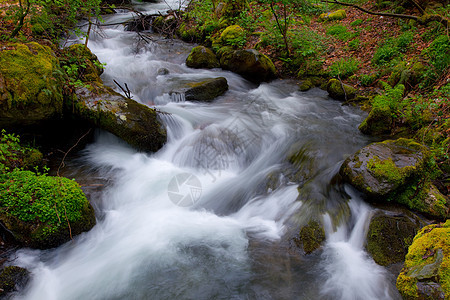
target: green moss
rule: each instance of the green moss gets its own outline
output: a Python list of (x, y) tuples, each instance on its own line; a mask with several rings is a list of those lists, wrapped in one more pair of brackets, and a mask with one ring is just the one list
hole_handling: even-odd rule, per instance
[(302, 227), (300, 231), (299, 238), (295, 240), (298, 246), (303, 248), (303, 249), (307, 255), (318, 249), (325, 240), (325, 234), (324, 230), (322, 226), (319, 222), (315, 221), (310, 221), (307, 226)]
[(69, 230), (67, 222), (71, 223), (71, 229), (73, 235), (89, 229), (96, 223), (92, 208), (78, 184), (74, 181), (62, 177), (38, 176), (29, 171), (15, 170), (0, 176), (0, 193), (2, 197), (0, 201), (0, 219), (3, 223), (14, 235), (20, 242), (27, 246), (42, 248), (55, 246), (70, 239)]
[(305, 80), (300, 84), (299, 89), (301, 91), (307, 91), (314, 87), (314, 84), (310, 81), (312, 80), (307, 79)]
[(387, 181), (395, 183), (395, 185), (399, 185), (403, 184), (406, 176), (406, 172), (402, 168), (398, 168), (393, 161), (391, 157), (385, 160), (381, 160), (376, 156), (375, 156), (367, 162), (367, 169), (371, 171), (372, 175), (376, 178), (381, 181)]
[(356, 95), (356, 89), (346, 84), (341, 84), (340, 80), (334, 79), (330, 79), (327, 84), (327, 90), (331, 97), (338, 100), (349, 100), (353, 99)]
[[(424, 280), (434, 282), (440, 285), (445, 294), (446, 299), (450, 296), (450, 219), (443, 224), (435, 224), (424, 227), (416, 236), (406, 256), (405, 265), (397, 280), (397, 287), (402, 295), (408, 299), (419, 299), (417, 284), (420, 280)], [(438, 265), (434, 265), (431, 273), (427, 274), (426, 270), (436, 263), (438, 258), (438, 251), (443, 254), (442, 262)], [(437, 277), (434, 273), (437, 267)]]
[(345, 18), (346, 18), (346, 14), (345, 10), (342, 9), (335, 11), (321, 14), (319, 17), (319, 21), (326, 21), (341, 20)]
[(226, 46), (241, 47), (245, 44), (246, 40), (246, 33), (244, 29), (238, 25), (234, 25), (226, 27), (217, 39), (213, 40), (213, 47), (215, 48), (219, 48), (223, 46)]
[(220, 67), (220, 64), (212, 50), (203, 46), (197, 46), (192, 49), (190, 54), (189, 55), (186, 60), (186, 64), (188, 67), (195, 68), (216, 68)]
[(35, 120), (49, 118), (61, 113), (63, 103), (62, 86), (63, 82), (58, 60), (49, 47), (32, 42), (27, 44), (10, 44), (5, 47), (5, 50), (0, 51), (0, 109), (6, 112), (0, 114), (0, 119), (11, 122), (26, 121), (31, 122)]

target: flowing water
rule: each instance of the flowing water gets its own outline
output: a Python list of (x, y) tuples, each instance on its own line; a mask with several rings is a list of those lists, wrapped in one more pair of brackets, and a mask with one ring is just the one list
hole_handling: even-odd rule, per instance
[[(374, 210), (362, 201), (356, 192), (334, 179), (344, 158), (369, 142), (356, 130), (363, 117), (363, 112), (328, 98), (326, 93), (317, 89), (304, 93), (298, 92), (295, 83), (288, 80), (277, 80), (257, 86), (232, 73), (220, 70), (191, 70), (183, 64), (192, 45), (146, 33), (153, 40), (148, 44), (141, 41), (135, 33), (125, 32), (122, 25), (106, 26), (91, 37), (89, 48), (107, 65), (102, 79), (112, 87), (113, 79), (128, 84), (134, 99), (165, 113), (160, 115), (168, 133), (168, 143), (158, 153), (139, 153), (110, 134), (99, 132), (96, 141), (84, 150), (79, 160), (72, 162), (72, 173), (100, 179), (107, 183), (102, 192), (91, 197), (99, 221), (91, 231), (56, 249), (44, 251), (24, 249), (17, 252), (15, 263), (27, 268), (33, 273), (32, 281), (16, 299), (275, 299), (398, 299), (393, 277), (383, 268), (375, 264), (363, 249), (369, 219)], [(188, 102), (177, 92), (184, 83), (221, 76), (227, 78), (231, 90), (211, 103)], [(322, 249), (306, 256), (294, 244), (292, 238), (311, 217), (321, 220), (325, 226), (327, 239)], [(151, 12), (167, 9), (165, 3), (140, 5), (139, 10)], [(128, 13), (122, 12), (105, 18), (108, 23), (117, 23), (130, 17)], [(157, 75), (160, 68), (168, 69), (169, 74)]]

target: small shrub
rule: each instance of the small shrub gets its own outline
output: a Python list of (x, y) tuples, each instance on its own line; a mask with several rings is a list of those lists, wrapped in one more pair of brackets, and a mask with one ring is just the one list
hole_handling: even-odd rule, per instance
[(345, 26), (338, 24), (336, 25), (332, 25), (332, 26), (328, 28), (326, 33), (329, 35), (332, 35), (341, 40), (345, 41), (350, 39), (355, 36), (355, 33), (350, 32)]
[(354, 27), (361, 25), (363, 22), (363, 20), (362, 19), (358, 19), (354, 21), (350, 24), (353, 28)]
[(442, 35), (437, 37), (424, 52), (429, 58), (432, 68), (429, 68), (424, 75), (425, 80), (422, 84), (422, 87), (428, 86), (438, 79), (450, 65), (450, 38), (446, 35)]

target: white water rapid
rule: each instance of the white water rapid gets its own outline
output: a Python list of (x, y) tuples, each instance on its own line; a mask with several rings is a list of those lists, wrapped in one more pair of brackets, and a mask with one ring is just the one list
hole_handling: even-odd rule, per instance
[[(356, 130), (364, 113), (328, 98), (325, 92), (315, 89), (307, 93), (299, 92), (295, 83), (288, 80), (279, 80), (255, 86), (235, 74), (220, 70), (196, 70), (183, 65), (192, 45), (146, 33), (153, 41), (148, 44), (140, 42), (136, 33), (124, 31), (123, 25), (107, 26), (92, 36), (88, 46), (106, 65), (103, 81), (113, 87), (112, 79), (128, 84), (135, 100), (159, 110), (168, 133), (168, 143), (158, 153), (139, 153), (109, 134), (100, 131), (95, 142), (87, 147), (79, 160), (72, 162), (72, 173), (101, 177), (107, 184), (100, 194), (91, 199), (99, 219), (95, 227), (59, 248), (45, 251), (24, 249), (17, 252), (15, 263), (32, 271), (32, 280), (22, 293), (13, 295), (13, 299), (48, 300), (152, 299), (398, 299), (394, 283), (385, 269), (375, 264), (363, 249), (368, 222), (373, 210), (348, 187), (332, 183), (344, 158), (369, 142)], [(227, 78), (230, 90), (211, 103), (187, 102), (170, 92), (175, 91), (182, 83), (220, 76)], [(326, 225), (327, 239), (323, 249), (304, 257), (291, 241), (302, 224), (307, 223), (311, 215), (323, 220)], [(289, 171), (288, 157), (296, 152), (301, 153), (297, 173)], [(140, 5), (139, 10), (150, 12), (167, 9), (164, 3)], [(127, 12), (105, 17), (106, 22), (114, 23), (131, 17)], [(170, 70), (168, 75), (157, 75), (160, 68)]]

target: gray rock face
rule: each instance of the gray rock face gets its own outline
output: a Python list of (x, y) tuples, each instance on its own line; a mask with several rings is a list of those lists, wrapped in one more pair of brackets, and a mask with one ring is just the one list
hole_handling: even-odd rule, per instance
[(88, 121), (99, 127), (108, 131), (114, 134), (139, 150), (155, 152), (163, 146), (166, 140), (166, 132), (158, 120), (156, 111), (131, 99), (128, 99), (113, 91), (111, 88), (98, 84), (95, 89), (95, 93), (84, 87), (80, 88), (76, 90), (76, 97), (73, 101), (72, 105), (75, 116)]
[(210, 79), (203, 81), (199, 83), (192, 84), (192, 87), (188, 89), (185, 93), (186, 100), (210, 101), (221, 95), (227, 91), (228, 87), (227, 80), (223, 77), (217, 77), (219, 78)]

